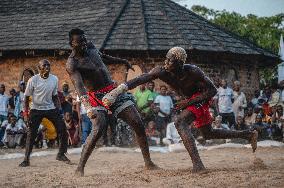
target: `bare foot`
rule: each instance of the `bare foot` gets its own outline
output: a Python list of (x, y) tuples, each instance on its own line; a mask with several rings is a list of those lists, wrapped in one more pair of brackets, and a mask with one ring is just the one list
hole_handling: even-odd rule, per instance
[(195, 173), (201, 173), (206, 171), (206, 169), (201, 161), (201, 164), (197, 164), (193, 165), (193, 169), (192, 172)]
[(77, 168), (75, 172), (75, 176), (79, 177), (83, 177), (84, 176), (84, 172), (83, 168), (82, 170), (79, 168)]
[(30, 166), (30, 162), (25, 160), (20, 164), (19, 163), (19, 167), (25, 167)]
[(257, 148), (257, 143), (258, 133), (255, 129), (255, 131), (253, 131), (253, 136), (252, 134), (251, 140), (250, 140), (253, 151), (254, 153)]
[(162, 169), (156, 165), (152, 162), (148, 163), (150, 164), (145, 164), (145, 165), (144, 169), (147, 170), (157, 170)]

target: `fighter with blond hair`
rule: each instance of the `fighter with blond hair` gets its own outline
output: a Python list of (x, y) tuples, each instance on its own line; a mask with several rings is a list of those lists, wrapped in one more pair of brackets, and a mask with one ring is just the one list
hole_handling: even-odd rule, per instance
[(185, 97), (186, 99), (179, 103), (178, 107), (181, 112), (175, 122), (175, 125), (191, 158), (193, 165), (193, 172), (198, 172), (204, 170), (205, 168), (200, 158), (194, 139), (190, 130), (189, 125), (193, 122), (200, 131), (205, 139), (216, 139), (239, 138), (245, 139), (251, 142), (253, 153), (256, 149), (257, 145), (257, 132), (253, 131), (233, 131), (229, 130), (213, 129), (211, 125), (212, 121), (209, 111), (209, 101), (216, 95), (217, 91), (215, 86), (199, 67), (191, 64), (185, 64), (187, 57), (186, 51), (180, 47), (173, 47), (167, 53), (164, 66), (158, 66), (152, 69), (151, 71), (120, 85), (102, 98), (105, 105), (110, 106), (116, 101), (117, 96), (119, 96), (124, 92), (132, 89), (142, 84), (158, 78), (166, 83), (179, 94)]

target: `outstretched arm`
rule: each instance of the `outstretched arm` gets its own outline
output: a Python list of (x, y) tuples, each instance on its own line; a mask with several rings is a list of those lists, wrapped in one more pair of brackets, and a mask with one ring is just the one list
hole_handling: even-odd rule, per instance
[(125, 59), (123, 59), (115, 57), (99, 52), (99, 54), (102, 59), (104, 63), (108, 65), (109, 64), (123, 64), (127, 66), (127, 69), (132, 69), (134, 71), (131, 64)]
[(148, 73), (143, 74), (140, 76), (120, 85), (109, 93), (104, 96), (102, 100), (105, 106), (111, 106), (115, 101), (118, 96), (119, 95), (124, 92), (128, 90), (132, 89), (144, 83), (146, 83), (157, 78), (158, 78), (164, 74), (165, 72), (161, 67), (157, 67), (153, 69)]
[(152, 80), (156, 79), (160, 77), (164, 74), (165, 74), (165, 70), (160, 67), (156, 67), (152, 69), (149, 73), (145, 73), (125, 83), (127, 86), (129, 90), (130, 90), (140, 85), (148, 82)]

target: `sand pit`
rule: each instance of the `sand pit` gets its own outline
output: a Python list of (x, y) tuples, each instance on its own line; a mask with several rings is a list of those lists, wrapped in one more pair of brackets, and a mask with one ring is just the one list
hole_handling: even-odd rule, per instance
[(123, 151), (114, 153), (101, 150), (94, 153), (88, 162), (85, 171), (85, 177), (74, 177), (74, 172), (80, 156), (77, 154), (69, 154), (70, 159), (76, 164), (68, 165), (55, 160), (55, 155), (33, 157), (31, 161), (31, 167), (23, 168), (17, 167), (23, 158), (0, 160), (0, 187), (128, 187), (225, 187), (284, 187), (284, 148), (269, 147), (271, 148), (258, 148), (256, 155), (252, 154), (250, 148), (225, 148), (210, 150), (203, 150), (199, 152), (208, 171), (206, 173), (196, 174), (191, 173), (192, 164), (186, 152), (176, 153), (163, 153), (151, 152), (153, 160), (161, 169), (160, 170), (148, 171), (143, 171), (143, 161), (140, 153)]

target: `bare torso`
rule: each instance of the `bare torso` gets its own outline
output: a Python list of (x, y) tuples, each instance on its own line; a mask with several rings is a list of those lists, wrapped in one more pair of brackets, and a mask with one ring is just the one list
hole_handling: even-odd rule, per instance
[(84, 85), (88, 92), (89, 91), (94, 91), (105, 87), (113, 83), (113, 80), (112, 80), (109, 72), (106, 66), (103, 62), (99, 54), (97, 49), (95, 48), (93, 44), (89, 43), (88, 46), (87, 52), (85, 53), (83, 57), (75, 57), (72, 53), (70, 56), (67, 62), (67, 66), (72, 66), (73, 71), (78, 71), (81, 75), (82, 80)]
[(184, 67), (183, 71), (175, 74), (173, 73), (167, 72), (161, 68), (161, 72), (162, 72), (161, 76), (159, 78), (171, 86), (178, 94), (189, 97), (193, 95), (195, 93), (199, 91), (201, 91), (205, 88), (202, 88), (202, 84), (204, 81), (205, 76), (203, 72), (197, 67), (193, 65), (185, 64)]

